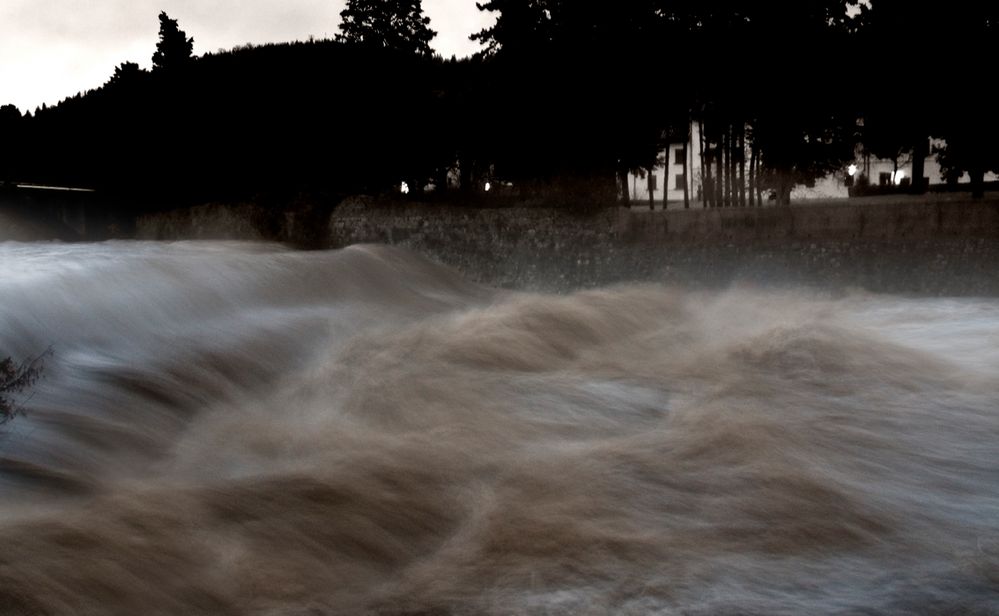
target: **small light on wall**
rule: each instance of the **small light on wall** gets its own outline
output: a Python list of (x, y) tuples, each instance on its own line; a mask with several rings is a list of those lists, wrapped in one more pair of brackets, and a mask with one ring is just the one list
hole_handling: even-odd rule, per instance
[(490, 182), (486, 182), (484, 188), (486, 192), (490, 191), (491, 189), (491, 184)]
[(400, 188), (400, 192), (403, 194), (408, 194), (409, 192), (409, 187), (407, 182), (402, 182)]
[(855, 176), (858, 170), (858, 168), (856, 164), (851, 164), (848, 168), (848, 173), (851, 177)]

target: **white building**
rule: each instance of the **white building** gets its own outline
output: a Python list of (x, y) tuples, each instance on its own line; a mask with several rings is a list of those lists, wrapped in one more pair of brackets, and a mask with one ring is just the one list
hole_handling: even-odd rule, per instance
[[(700, 196), (702, 191), (699, 123), (691, 123), (689, 143), (672, 143), (660, 156), (662, 163), (644, 175), (631, 173), (628, 178), (628, 189), (632, 207), (648, 207), (650, 191), (656, 208), (662, 208), (664, 193), (670, 208), (683, 207), (685, 181), (687, 186), (691, 207), (701, 207)], [(792, 200), (848, 198), (850, 186), (859, 181), (862, 174), (866, 176), (872, 186), (900, 185), (910, 182), (913, 175), (913, 168), (911, 156), (900, 158), (897, 169), (893, 160), (868, 158), (858, 155), (854, 163), (839, 171), (816, 181), (813, 186), (797, 185), (792, 192)], [(930, 153), (924, 161), (924, 177), (930, 186), (941, 185), (945, 183), (934, 151), (943, 145), (943, 141), (935, 140), (931, 142)], [(985, 182), (999, 181), (999, 176), (990, 172), (985, 175)], [(965, 185), (971, 181), (965, 173), (958, 182)], [(689, 182), (684, 173), (684, 158), (690, 175)]]
[[(898, 162), (897, 173), (894, 161), (886, 159), (865, 159), (859, 155), (857, 161), (848, 168), (848, 175), (858, 180), (863, 173), (872, 186), (883, 186), (898, 185), (911, 182), (913, 177), (913, 167), (911, 155), (905, 155)], [(945, 141), (936, 139), (930, 140), (929, 153), (924, 161), (924, 180), (931, 186), (945, 184), (946, 182), (935, 154), (937, 150), (945, 146)], [(998, 180), (996, 174), (989, 172), (985, 174), (984, 182), (990, 182)], [(965, 173), (958, 180), (959, 185), (970, 183), (969, 175)]]
[(688, 186), (689, 195), (692, 205), (698, 198), (701, 188), (700, 172), (701, 168), (700, 155), (696, 148), (700, 141), (700, 124), (695, 122), (691, 124), (690, 131), (691, 138), (689, 144), (681, 143), (671, 143), (669, 148), (660, 154), (663, 164), (657, 166), (644, 176), (630, 172), (628, 180), (629, 195), (633, 206), (648, 206), (650, 186), (651, 187), (653, 199), (658, 207), (662, 206), (664, 191), (669, 202), (678, 202), (682, 205), (684, 197), (684, 184), (687, 180), (684, 174), (684, 158), (691, 176)]

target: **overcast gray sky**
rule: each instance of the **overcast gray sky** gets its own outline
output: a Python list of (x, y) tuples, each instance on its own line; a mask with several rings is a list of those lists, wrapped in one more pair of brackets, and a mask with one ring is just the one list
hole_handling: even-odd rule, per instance
[[(0, 104), (13, 103), (23, 111), (32, 110), (44, 103), (51, 105), (78, 92), (102, 85), (121, 61), (133, 61), (148, 69), (158, 36), (158, 13), (164, 9), (194, 41), (196, 55), (249, 42), (257, 43), (334, 36), (346, 0), (0, 0)], [(431, 27), (439, 33), (431, 45), (445, 57), (470, 55), (479, 48), (466, 37), (488, 25), (492, 18), (476, 9), (474, 0), (423, 0), (424, 11), (432, 18)]]

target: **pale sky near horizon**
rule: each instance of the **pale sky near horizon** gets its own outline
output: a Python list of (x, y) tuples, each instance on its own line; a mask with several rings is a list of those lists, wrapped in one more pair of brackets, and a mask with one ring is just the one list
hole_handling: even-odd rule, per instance
[[(244, 44), (331, 37), (336, 34), (345, 0), (1, 0), (0, 5), (0, 104), (14, 103), (23, 113), (44, 104), (52, 105), (78, 92), (102, 86), (121, 62), (131, 61), (149, 69), (158, 36), (158, 13), (165, 10), (194, 41), (195, 55)], [(468, 35), (488, 26), (495, 18), (476, 9), (474, 0), (423, 0), (424, 10), (438, 34), (431, 44), (443, 57), (470, 55), (479, 49), (478, 44), (468, 40)]]

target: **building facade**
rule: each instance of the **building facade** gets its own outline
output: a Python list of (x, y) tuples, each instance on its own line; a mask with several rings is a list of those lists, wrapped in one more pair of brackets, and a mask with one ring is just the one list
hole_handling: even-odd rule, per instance
[[(632, 207), (649, 207), (651, 194), (653, 208), (662, 208), (665, 201), (669, 208), (683, 207), (685, 182), (687, 187), (691, 207), (701, 207), (702, 183), (700, 145), (700, 125), (694, 121), (690, 126), (688, 143), (672, 143), (660, 155), (660, 163), (647, 173), (629, 173), (627, 187)], [(864, 156), (859, 149), (856, 159), (844, 168), (816, 181), (811, 186), (799, 185), (792, 190), (791, 200), (848, 198), (852, 187), (864, 182), (887, 191), (892, 185), (900, 189), (912, 182), (913, 168), (911, 155), (903, 156), (897, 161)], [(932, 188), (946, 183), (935, 153), (944, 143), (939, 140), (932, 140), (924, 165), (924, 181)], [(985, 182), (999, 182), (999, 176), (990, 172), (985, 175)], [(967, 184), (971, 180), (965, 172), (958, 180), (958, 184)]]

